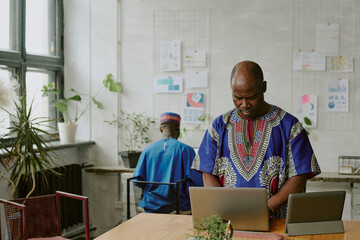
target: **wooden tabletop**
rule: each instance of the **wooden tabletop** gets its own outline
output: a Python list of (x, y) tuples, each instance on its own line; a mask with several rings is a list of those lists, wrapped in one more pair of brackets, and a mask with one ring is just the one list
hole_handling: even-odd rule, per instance
[[(139, 240), (152, 240), (150, 239), (159, 240), (165, 239), (167, 240), (171, 239), (178, 240), (187, 240), (193, 233), (192, 216), (188, 215), (162, 214), (157, 214), (141, 213), (96, 238), (96, 240), (130, 239)], [(360, 235), (360, 221), (344, 221), (345, 233), (298, 236), (290, 237), (286, 235), (286, 239), (313, 240), (352, 240), (359, 239)], [(272, 223), (270, 232), (285, 234), (285, 220), (281, 219), (275, 219)]]

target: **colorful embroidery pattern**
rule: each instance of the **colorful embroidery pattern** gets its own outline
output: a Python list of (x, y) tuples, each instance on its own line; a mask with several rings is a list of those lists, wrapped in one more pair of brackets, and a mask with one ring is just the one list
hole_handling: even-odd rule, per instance
[[(277, 156), (272, 156), (274, 157), (271, 157), (265, 161), (264, 162), (262, 169), (260, 173), (260, 180), (261, 186), (265, 186), (268, 190), (268, 192), (274, 193), (274, 191), (270, 191), (271, 185), (272, 180), (280, 175), (280, 172), (282, 172), (282, 168), (284, 164), (284, 161), (281, 157)], [(276, 184), (276, 188), (280, 187), (278, 185), (280, 184)]]
[(292, 140), (303, 130), (304, 130), (303, 126), (302, 126), (301, 122), (298, 122), (294, 124), (291, 129), (290, 136), (289, 140), (291, 141)]
[(293, 157), (293, 156), (291, 148), (291, 144), (289, 143), (286, 147), (287, 160), (286, 162), (287, 168), (287, 173), (289, 178), (293, 176), (297, 175), (297, 173), (294, 162)]
[(312, 153), (311, 165), (312, 171), (315, 173), (319, 173), (321, 172), (320, 167), (317, 160), (314, 153), (313, 155)]
[(236, 187), (236, 181), (237, 183), (236, 174), (232, 166), (227, 157), (222, 157), (224, 158), (220, 158), (216, 159), (216, 161), (213, 174), (218, 176), (223, 175), (224, 177), (224, 186), (227, 187)]
[(199, 169), (200, 167), (200, 160), (199, 155), (196, 155), (193, 161), (191, 168), (194, 169)]
[(247, 151), (244, 143), (243, 138), (244, 121), (237, 115), (236, 111), (232, 111), (227, 125), (228, 133), (228, 138), (230, 153), (232, 159), (236, 168), (243, 178), (248, 181), (255, 175), (259, 168), (261, 164), (268, 146), (272, 127), (278, 125), (282, 118), (285, 114), (285, 112), (274, 106), (272, 106), (271, 110), (265, 115), (257, 120), (258, 121), (256, 127), (254, 140), (251, 149), (251, 151)]

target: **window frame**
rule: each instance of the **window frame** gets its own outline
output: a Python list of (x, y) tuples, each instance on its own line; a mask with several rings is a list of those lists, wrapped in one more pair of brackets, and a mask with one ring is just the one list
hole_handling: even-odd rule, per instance
[[(55, 56), (50, 55), (30, 54), (26, 52), (26, 2), (31, 2), (24, 0), (10, 0), (10, 30), (9, 35), (11, 39), (10, 42), (10, 47), (16, 50), (12, 50), (0, 49), (0, 65), (15, 69), (15, 73), (19, 78), (21, 91), (26, 91), (26, 73), (28, 68), (36, 68), (42, 70), (53, 72), (55, 75), (55, 79), (56, 88), (60, 90), (60, 97), (64, 97), (64, 15), (63, 0), (50, 0), (55, 3), (49, 7), (55, 7), (55, 14), (54, 19), (48, 20), (55, 23), (56, 29), (52, 29), (50, 33), (55, 32)], [(48, 109), (58, 118), (60, 114), (54, 106)]]

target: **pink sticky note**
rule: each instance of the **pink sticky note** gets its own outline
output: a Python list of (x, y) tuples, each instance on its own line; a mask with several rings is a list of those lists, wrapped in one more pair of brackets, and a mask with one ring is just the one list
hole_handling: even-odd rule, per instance
[(303, 104), (312, 102), (310, 100), (310, 95), (303, 95), (302, 98), (302, 102)]

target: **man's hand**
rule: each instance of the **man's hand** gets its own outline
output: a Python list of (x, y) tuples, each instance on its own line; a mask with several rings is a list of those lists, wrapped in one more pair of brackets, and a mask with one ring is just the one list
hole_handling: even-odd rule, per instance
[(303, 175), (294, 176), (288, 179), (275, 195), (268, 200), (268, 204), (275, 210), (277, 209), (286, 203), (287, 203), (288, 198), (289, 194), (294, 193), (304, 192), (307, 179), (307, 174), (301, 174)]

